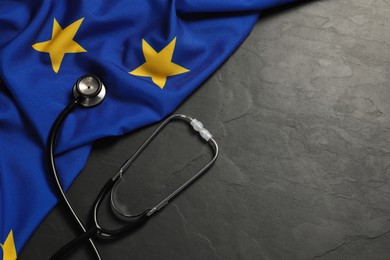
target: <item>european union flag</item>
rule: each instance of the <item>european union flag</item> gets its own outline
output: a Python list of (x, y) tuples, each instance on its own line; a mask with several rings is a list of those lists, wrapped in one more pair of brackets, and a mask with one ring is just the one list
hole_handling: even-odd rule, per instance
[(147, 0), (140, 1), (126, 0), (109, 1), (87, 0), (82, 1), (72, 0), (2, 0), (0, 4), (0, 110), (0, 235), (3, 259), (14, 259), (32, 233), (57, 201), (47, 172), (45, 150), (50, 127), (58, 114), (69, 101), (72, 85), (83, 74), (94, 74), (102, 80), (107, 88), (107, 99), (99, 106), (91, 110), (78, 109), (67, 118), (57, 142), (57, 161), (62, 183), (68, 188), (87, 160), (93, 141), (106, 136), (120, 135), (161, 119), (171, 112), (219, 67), (248, 34), (257, 20), (261, 11), (274, 5), (290, 2), (286, 0), (174, 0), (167, 1)]

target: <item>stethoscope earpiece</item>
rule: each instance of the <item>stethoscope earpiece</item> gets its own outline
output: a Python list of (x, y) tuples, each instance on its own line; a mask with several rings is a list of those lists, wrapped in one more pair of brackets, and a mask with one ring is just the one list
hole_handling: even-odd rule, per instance
[(106, 94), (106, 90), (104, 85), (96, 76), (90, 75), (84, 75), (78, 79), (76, 83), (73, 88), (73, 94), (74, 98), (79, 99), (79, 104), (85, 107), (90, 107), (95, 106), (101, 103), (104, 99)]

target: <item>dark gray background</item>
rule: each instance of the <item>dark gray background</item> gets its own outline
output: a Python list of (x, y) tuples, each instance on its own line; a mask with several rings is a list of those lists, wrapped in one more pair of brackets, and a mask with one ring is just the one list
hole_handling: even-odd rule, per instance
[[(252, 33), (226, 63), (177, 110), (201, 120), (215, 136), (221, 147), (221, 154), (215, 166), (194, 185), (169, 205), (136, 233), (117, 240), (97, 243), (105, 259), (346, 259), (390, 259), (390, 78), (390, 0), (326, 0), (309, 2), (282, 10), (273, 10), (257, 23)], [(119, 202), (136, 211), (157, 201), (210, 157), (208, 148), (182, 124), (172, 124), (156, 141), (127, 174), (119, 189)], [(97, 142), (85, 169), (70, 190), (69, 195), (82, 219), (86, 220), (90, 206), (102, 185), (149, 134), (153, 126), (120, 138), (110, 138)], [(77, 235), (77, 230), (63, 208), (57, 206), (23, 249), (20, 259), (46, 259), (65, 243)], [(71, 259), (93, 259), (87, 246), (72, 255)]]

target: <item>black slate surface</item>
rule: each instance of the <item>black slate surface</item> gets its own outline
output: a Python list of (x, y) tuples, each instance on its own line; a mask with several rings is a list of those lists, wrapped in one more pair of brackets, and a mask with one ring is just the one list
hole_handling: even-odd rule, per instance
[[(198, 118), (214, 134), (220, 145), (221, 153), (216, 165), (194, 185), (155, 216), (137, 232), (118, 240), (102, 241), (98, 245), (104, 259), (365, 259), (390, 259), (390, 88), (390, 0), (326, 0), (310, 2), (270, 13), (258, 22), (250, 36), (223, 66), (195, 93), (177, 111)], [(118, 189), (118, 202), (123, 210), (137, 211), (156, 202), (210, 158), (209, 149), (182, 124), (176, 123), (167, 128), (133, 166)], [(86, 167), (69, 192), (69, 196), (80, 215), (86, 220), (91, 205), (101, 186), (137, 148), (155, 126), (118, 138), (110, 138), (97, 142)], [(42, 224), (21, 253), (20, 259), (46, 259), (60, 247), (76, 236), (77, 230), (62, 207), (57, 207)], [(93, 259), (88, 248), (84, 246), (68, 259)], [(107, 216), (106, 222), (112, 227), (114, 221)]]

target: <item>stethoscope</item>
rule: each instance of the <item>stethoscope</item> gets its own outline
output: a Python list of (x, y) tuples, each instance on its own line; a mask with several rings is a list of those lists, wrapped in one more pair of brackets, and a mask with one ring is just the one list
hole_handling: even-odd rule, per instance
[[(65, 203), (69, 211), (83, 232), (80, 236), (71, 241), (55, 253), (50, 259), (59, 259), (77, 246), (88, 240), (91, 247), (94, 251), (97, 259), (102, 259), (98, 250), (92, 238), (99, 238), (116, 237), (135, 230), (143, 224), (156, 212), (168, 204), (168, 202), (199, 178), (206, 170), (210, 168), (217, 158), (219, 151), (218, 145), (208, 130), (204, 128), (201, 122), (186, 115), (180, 114), (171, 115), (166, 119), (160, 125), (122, 166), (116, 174), (106, 182), (96, 199), (93, 205), (93, 219), (94, 225), (87, 229), (81, 221), (66, 196), (58, 176), (54, 155), (54, 148), (57, 134), (62, 124), (68, 115), (78, 106), (87, 108), (99, 105), (104, 99), (106, 95), (106, 90), (105, 85), (96, 77), (91, 75), (87, 75), (79, 78), (73, 88), (73, 99), (71, 103), (63, 109), (53, 124), (50, 131), (48, 141), (48, 147), (49, 169), (54, 179), (56, 186), (61, 198)], [(212, 148), (214, 153), (213, 157), (204, 167), (168, 196), (152, 208), (145, 209), (144, 211), (136, 215), (132, 215), (122, 212), (115, 203), (114, 196), (114, 191), (117, 187), (123, 175), (133, 162), (150, 143), (157, 134), (172, 120), (180, 120), (189, 123), (195, 131), (199, 133), (203, 140), (209, 143)], [(109, 192), (111, 193), (110, 203), (113, 210), (126, 220), (126, 224), (120, 228), (114, 229), (108, 229), (103, 227), (100, 222), (98, 216), (99, 209), (102, 202)]]

